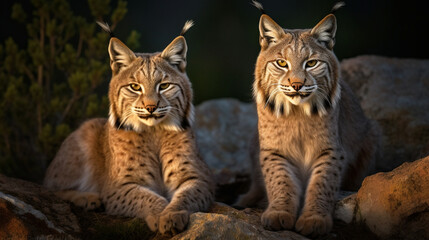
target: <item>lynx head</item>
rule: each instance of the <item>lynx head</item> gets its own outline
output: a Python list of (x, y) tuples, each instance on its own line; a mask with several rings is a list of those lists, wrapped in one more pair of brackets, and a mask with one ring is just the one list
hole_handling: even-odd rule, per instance
[(339, 63), (333, 51), (336, 29), (336, 19), (333, 14), (329, 14), (311, 29), (283, 29), (267, 15), (262, 14), (259, 25), (261, 50), (257, 60), (255, 74), (254, 93), (257, 103), (263, 104), (278, 116), (286, 115), (296, 111), (301, 111), (307, 115), (318, 114), (322, 116), (327, 113), (329, 108), (335, 107), (340, 97), (339, 72)]
[(109, 44), (108, 50), (110, 57), (110, 64), (112, 71), (112, 78), (110, 83), (109, 92), (110, 107), (109, 120), (110, 124), (118, 128), (122, 127), (136, 131), (140, 131), (146, 127), (158, 127), (170, 130), (179, 131), (186, 128), (192, 124), (193, 120), (192, 89), (185, 70), (186, 66), (187, 45), (183, 33), (192, 26), (192, 22), (187, 22), (182, 32), (181, 36), (176, 37), (162, 52), (152, 53), (134, 53), (123, 43), (119, 39), (112, 37)]

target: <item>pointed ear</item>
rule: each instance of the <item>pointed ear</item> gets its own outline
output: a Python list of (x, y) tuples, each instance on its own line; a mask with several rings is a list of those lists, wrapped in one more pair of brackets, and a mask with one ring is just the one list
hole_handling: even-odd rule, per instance
[(187, 46), (185, 38), (182, 36), (178, 36), (180, 37), (177, 37), (165, 48), (161, 54), (161, 57), (165, 59), (167, 61), (173, 66), (177, 66), (180, 71), (185, 72), (186, 64), (186, 60)]
[(334, 46), (335, 42), (335, 36), (337, 27), (336, 23), (336, 19), (334, 15), (333, 14), (329, 14), (323, 19), (311, 30), (311, 34), (321, 43), (325, 45), (328, 49), (332, 50)]
[(284, 31), (282, 27), (281, 27), (272, 19), (267, 15), (263, 14), (260, 19), (259, 25), (260, 39), (260, 44), (262, 48), (267, 48), (270, 44), (278, 42), (282, 37), (284, 35)]
[(114, 74), (118, 73), (121, 69), (130, 65), (132, 61), (136, 59), (136, 56), (133, 51), (132, 51), (122, 42), (119, 39), (112, 37), (109, 44), (108, 50), (110, 57), (110, 63), (113, 74)]

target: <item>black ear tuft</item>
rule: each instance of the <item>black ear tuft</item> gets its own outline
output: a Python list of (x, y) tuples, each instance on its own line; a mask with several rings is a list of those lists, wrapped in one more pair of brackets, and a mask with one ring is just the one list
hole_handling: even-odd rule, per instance
[(110, 37), (115, 37), (114, 34), (109, 25), (107, 22), (96, 21), (96, 22), (105, 32), (109, 33)]
[(252, 3), (251, 4), (260, 10), (262, 14), (265, 14), (265, 11), (262, 4), (259, 2), (255, 0), (252, 0)]
[(338, 2), (333, 6), (331, 10), (331, 14), (333, 14), (346, 5), (345, 2), (339, 1), (341, 2)]
[(194, 26), (194, 22), (193, 20), (189, 20), (185, 22), (185, 25), (184, 25), (180, 34), (182, 36), (184, 36), (187, 31), (193, 26)]

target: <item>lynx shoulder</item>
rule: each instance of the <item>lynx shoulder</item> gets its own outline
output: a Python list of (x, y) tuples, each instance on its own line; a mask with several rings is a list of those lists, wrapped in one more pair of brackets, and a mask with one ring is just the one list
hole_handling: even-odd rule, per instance
[[(108, 49), (112, 74), (109, 89), (110, 112), (108, 119), (93, 119), (86, 122), (66, 139), (47, 170), (43, 185), (53, 190), (61, 197), (87, 209), (94, 209), (104, 204), (107, 213), (141, 218), (145, 220), (152, 231), (177, 233), (186, 227), (190, 213), (197, 211), (206, 211), (212, 202), (214, 193), (210, 171), (207, 166), (198, 156), (192, 125), (193, 121), (192, 88), (186, 73), (186, 61), (187, 45), (184, 36), (178, 36), (160, 53), (135, 53), (117, 38), (111, 37)], [(184, 28), (184, 32), (192, 25), (188, 22)]]

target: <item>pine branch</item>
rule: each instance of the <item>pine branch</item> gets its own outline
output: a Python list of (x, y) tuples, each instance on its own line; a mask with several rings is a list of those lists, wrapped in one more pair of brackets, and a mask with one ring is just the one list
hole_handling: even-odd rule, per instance
[(22, 66), (24, 70), (24, 71), (27, 76), (32, 82), (36, 82), (36, 79), (34, 75), (26, 65), (27, 64), (23, 64)]

